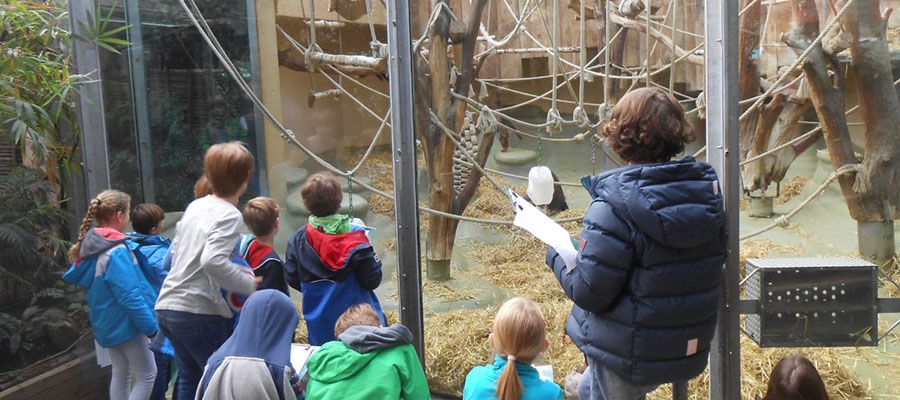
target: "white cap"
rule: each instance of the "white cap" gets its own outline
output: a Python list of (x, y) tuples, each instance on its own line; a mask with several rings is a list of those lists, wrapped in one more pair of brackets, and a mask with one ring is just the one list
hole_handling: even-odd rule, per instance
[(528, 177), (528, 185), (526, 193), (530, 200), (536, 205), (547, 205), (552, 201), (554, 189), (554, 183), (551, 170), (545, 166), (535, 166), (530, 169)]

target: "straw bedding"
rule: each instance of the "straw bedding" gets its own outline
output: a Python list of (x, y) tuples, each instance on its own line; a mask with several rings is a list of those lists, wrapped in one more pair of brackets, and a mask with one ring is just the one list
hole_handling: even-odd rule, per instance
[[(466, 270), (454, 270), (456, 274), (473, 274), (508, 292), (528, 298), (538, 303), (545, 316), (551, 345), (549, 351), (538, 362), (552, 364), (556, 382), (562, 384), (566, 374), (584, 364), (583, 356), (564, 333), (564, 325), (573, 304), (566, 298), (548, 267), (544, 263), (544, 245), (513, 227), (494, 227), (499, 231), (510, 235), (509, 240), (499, 245), (457, 246), (458, 251), (468, 251), (470, 258), (480, 264)], [(489, 363), (493, 356), (487, 341), (493, 316), (496, 311), (496, 305), (488, 309), (464, 309), (441, 313), (425, 312), (426, 361), (430, 388), (437, 393), (461, 394), (466, 374), (474, 366)], [(847, 358), (859, 357), (863, 354), (854, 349), (811, 348), (803, 349), (762, 349), (742, 335), (742, 398), (751, 399), (764, 393), (769, 373), (781, 357), (795, 353), (804, 354), (816, 364), (833, 399), (861, 399), (870, 397), (873, 391), (847, 367)], [(466, 211), (466, 216), (495, 219), (511, 219), (513, 215), (506, 196), (496, 191), (486, 180), (482, 180), (478, 194)], [(767, 257), (800, 254), (800, 247), (777, 244), (768, 240), (752, 240), (741, 244), (742, 272), (747, 258)], [(374, 185), (383, 190), (391, 190), (390, 179), (382, 179), (390, 174), (390, 158), (388, 152), (376, 152), (359, 174), (374, 178)], [(469, 299), (479, 295), (446, 284), (426, 282), (423, 286), (427, 296), (435, 296), (448, 300)], [(708, 399), (708, 371), (690, 382), (690, 399)], [(794, 178), (783, 189), (777, 203), (783, 204), (802, 190), (805, 180)], [(372, 212), (391, 215), (394, 206), (388, 202), (381, 203), (378, 196), (373, 196)], [(671, 399), (671, 387), (664, 385), (648, 396), (652, 399)], [(563, 225), (575, 238), (578, 234), (582, 223), (576, 221)], [(887, 271), (894, 277), (900, 277), (900, 261), (896, 260)], [(294, 337), (302, 342), (306, 337), (305, 323), (301, 322)], [(583, 210), (569, 210), (555, 217), (560, 218), (583, 215)], [(398, 322), (397, 315), (389, 312), (388, 320)], [(396, 243), (392, 241), (384, 250), (393, 251)], [(525, 187), (514, 187), (521, 193)]]

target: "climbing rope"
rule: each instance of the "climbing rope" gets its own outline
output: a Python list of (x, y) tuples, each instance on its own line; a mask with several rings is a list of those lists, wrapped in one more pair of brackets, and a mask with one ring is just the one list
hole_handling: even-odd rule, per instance
[[(338, 175), (347, 177), (367, 190), (391, 201), (396, 201), (393, 196), (370, 185), (337, 168), (313, 152), (299, 141), (293, 131), (287, 128), (271, 112), (241, 77), (238, 71), (212, 32), (193, 0), (179, 0), (179, 1), (192, 23), (198, 30), (201, 36), (232, 78), (243, 92), (279, 132), (283, 138), (293, 145), (297, 147), (315, 162), (332, 172)], [(507, 221), (468, 217), (431, 209), (423, 206), (419, 206), (420, 210), (430, 214), (456, 220), (489, 225), (513, 225), (512, 221)], [(581, 217), (568, 218), (554, 220), (558, 223), (578, 221)]]
[(868, 191), (869, 187), (868, 177), (865, 168), (862, 164), (845, 164), (829, 175), (810, 196), (804, 200), (788, 213), (778, 217), (771, 223), (764, 227), (741, 237), (739, 240), (744, 241), (767, 232), (777, 227), (785, 228), (789, 226), (790, 219), (825, 191), (832, 182), (841, 176), (852, 173), (856, 174), (853, 186), (854, 192), (862, 194)]

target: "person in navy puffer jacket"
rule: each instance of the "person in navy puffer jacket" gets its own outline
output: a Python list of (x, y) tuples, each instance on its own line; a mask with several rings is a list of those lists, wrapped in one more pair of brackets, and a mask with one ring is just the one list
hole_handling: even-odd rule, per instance
[(593, 199), (585, 215), (575, 267), (568, 270), (560, 256), (551, 247), (546, 259), (567, 295), (575, 304), (566, 325), (566, 332), (586, 356), (589, 368), (579, 387), (580, 399), (639, 400), (662, 383), (687, 380), (700, 374), (706, 366), (716, 323), (726, 245), (726, 223), (717, 175), (712, 167), (691, 157), (670, 161), (693, 137), (682, 107), (670, 94), (655, 88), (644, 88), (627, 93), (615, 107), (603, 133), (612, 149), (630, 165), (600, 175), (584, 177), (582, 182)]

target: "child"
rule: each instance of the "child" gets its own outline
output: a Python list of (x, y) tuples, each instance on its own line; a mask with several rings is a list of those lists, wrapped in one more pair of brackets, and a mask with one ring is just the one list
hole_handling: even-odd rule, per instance
[(286, 253), (285, 276), (289, 285), (302, 292), (302, 312), (308, 328), (310, 345), (319, 345), (335, 339), (333, 332), (334, 325), (339, 316), (351, 306), (360, 303), (370, 304), (384, 322), (380, 304), (373, 290), (380, 285), (382, 277), (382, 265), (368, 239), (364, 230), (353, 229), (350, 216), (337, 213), (341, 205), (342, 194), (339, 182), (329, 173), (318, 173), (311, 176), (301, 189), (302, 201), (311, 214), (307, 225), (299, 229), (289, 240)]
[[(126, 246), (127, 237), (123, 233), (129, 221), (130, 196), (117, 190), (105, 190), (92, 200), (81, 226), (78, 239), (69, 251), (69, 259), (75, 261), (62, 278), (87, 290), (89, 314), (94, 336), (99, 345), (108, 349), (112, 367), (109, 392), (111, 400), (140, 399), (149, 398), (156, 374), (156, 368), (149, 341), (160, 331), (152, 308), (156, 299), (155, 292), (142, 273), (134, 256)], [(128, 387), (129, 375), (133, 377), (130, 391)]]
[(534, 302), (517, 296), (505, 302), (499, 310), (493, 322), (492, 331), (488, 339), (490, 345), (497, 354), (493, 363), (473, 368), (466, 377), (462, 399), (539, 400), (563, 399), (563, 390), (556, 383), (541, 380), (538, 371), (530, 365), (536, 357), (548, 349), (549, 343), (546, 337), (546, 323), (540, 310)]
[(279, 256), (272, 247), (274, 238), (279, 229), (279, 206), (273, 199), (266, 197), (257, 197), (247, 202), (242, 213), (244, 222), (254, 236), (244, 235), (241, 242), (240, 251), (243, 258), (254, 271), (255, 276), (263, 278), (258, 289), (273, 289), (278, 290), (288, 295), (287, 285), (284, 274), (284, 265)]
[(766, 394), (763, 400), (825, 400), (829, 399), (824, 383), (815, 366), (806, 357), (795, 355), (789, 355), (779, 361), (771, 373)]
[[(133, 251), (144, 275), (153, 288), (155, 297), (158, 297), (159, 291), (167, 273), (164, 264), (172, 241), (161, 236), (165, 214), (163, 209), (155, 204), (140, 204), (131, 211), (131, 220), (134, 231), (127, 234), (133, 243)], [(150, 347), (153, 352), (157, 370), (156, 378), (150, 400), (165, 400), (165, 396), (171, 376), (171, 365), (174, 355), (174, 350), (168, 340), (161, 333), (153, 341)]]
[(424, 370), (412, 345), (412, 334), (405, 326), (397, 324), (385, 328), (381, 326), (382, 317), (369, 304), (359, 304), (351, 307), (339, 317), (334, 328), (334, 334), (339, 340), (326, 343), (310, 357), (308, 364), (310, 382), (307, 387), (307, 398), (324, 400), (381, 399), (407, 399), (411, 400), (430, 399), (430, 394)]
[(224, 343), (232, 330), (233, 311), (220, 293), (220, 289), (248, 296), (255, 291), (256, 284), (252, 271), (232, 261), (231, 257), (240, 237), (241, 215), (236, 206), (240, 197), (246, 190), (253, 170), (254, 160), (249, 151), (238, 142), (216, 144), (209, 148), (204, 158), (204, 170), (213, 194), (194, 200), (187, 208), (177, 226), (171, 249), (171, 269), (163, 284), (156, 307), (161, 329), (175, 349), (175, 358), (179, 373), (176, 394), (177, 399), (189, 399), (194, 397), (203, 369), (210, 355)]
[(299, 319), (295, 306), (285, 294), (275, 290), (259, 290), (249, 297), (244, 305), (241, 318), (234, 332), (222, 346), (209, 357), (199, 387), (196, 399), (294, 399), (296, 394), (291, 383), (296, 382), (290, 362), (291, 344)]
[(575, 267), (568, 269), (555, 250), (549, 249), (546, 259), (567, 296), (575, 303), (565, 330), (586, 357), (589, 367), (581, 383), (587, 386), (588, 399), (644, 399), (646, 394), (662, 383), (688, 380), (700, 374), (706, 367), (716, 322), (725, 251), (725, 218), (716, 171), (709, 165), (689, 157), (671, 161), (694, 138), (681, 106), (668, 92), (655, 88), (642, 88), (627, 93), (615, 106), (603, 132), (610, 147), (630, 165), (582, 180), (593, 200), (585, 215)]

